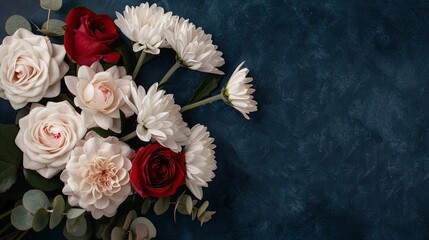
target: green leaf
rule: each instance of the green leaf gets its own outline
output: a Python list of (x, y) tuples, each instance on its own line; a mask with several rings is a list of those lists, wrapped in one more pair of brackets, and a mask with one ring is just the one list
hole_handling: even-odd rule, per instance
[(100, 136), (104, 138), (106, 138), (110, 136), (118, 136), (118, 134), (110, 130), (106, 130), (99, 127), (93, 127), (95, 128), (91, 128), (90, 131), (94, 131), (96, 133)]
[(164, 213), (168, 210), (170, 203), (169, 197), (164, 197), (166, 198), (159, 198), (155, 204), (154, 206), (154, 210), (157, 215), (160, 215)]
[(104, 228), (104, 229), (102, 233), (102, 239), (105, 240), (110, 240), (111, 238), (111, 234), (113, 227), (114, 226), (110, 224), (108, 225)]
[(151, 201), (150, 197), (147, 197), (144, 201), (141, 208), (141, 214), (146, 214), (150, 208), (151, 206)]
[(23, 28), (28, 30), (31, 31), (31, 25), (29, 21), (27, 19), (20, 15), (11, 15), (7, 20), (5, 26), (5, 31), (6, 31), (8, 35), (13, 35), (19, 28)]
[(61, 195), (57, 195), (54, 199), (52, 203), (52, 210), (53, 210), (50, 217), (49, 225), (50, 229), (52, 229), (56, 227), (61, 221), (62, 219), (62, 215), (65, 209), (65, 203), (64, 199)]
[(116, 50), (121, 54), (123, 62), (123, 66), (125, 67), (127, 74), (131, 75), (134, 69), (136, 62), (136, 58), (133, 51), (132, 50), (127, 44), (121, 44)]
[(198, 210), (198, 218), (199, 218), (204, 214), (207, 209), (209, 205), (209, 202), (207, 201), (205, 201), (200, 207)]
[(15, 139), (19, 130), (18, 126), (12, 125), (0, 125), (0, 194), (6, 191), (16, 182), (17, 176), (17, 172), (22, 160), (22, 154), (21, 150), (17, 147), (15, 143)]
[[(86, 219), (84, 216), (80, 217), (84, 220), (78, 220), (80, 221), (84, 221), (85, 223), (85, 225), (81, 225), (80, 227), (84, 228), (82, 229), (78, 229), (79, 232), (85, 230), (82, 236), (77, 236), (68, 231), (67, 222), (66, 222), (66, 226), (64, 227), (63, 234), (68, 240), (86, 240), (93, 239), (94, 231), (93, 227), (92, 226), (91, 221), (90, 219)], [(78, 226), (75, 226), (78, 228), (80, 223), (75, 222), (75, 223), (72, 224), (78, 224)], [(67, 221), (77, 221), (77, 219), (68, 220)]]
[(142, 224), (146, 226), (148, 230), (148, 234), (147, 239), (150, 239), (156, 237), (157, 233), (157, 231), (155, 227), (152, 222), (148, 219), (143, 217), (138, 217), (131, 223), (130, 230), (135, 234), (142, 231), (142, 229), (136, 229), (141, 227), (141, 223)]
[(17, 125), (19, 124), (19, 120), (27, 115), (28, 115), (28, 114), (30, 110), (27, 108), (23, 108), (17, 112), (15, 120), (15, 124)]
[(49, 214), (46, 209), (42, 208), (40, 208), (35, 214), (32, 222), (32, 226), (34, 231), (39, 232), (43, 230), (47, 225), (49, 220)]
[(125, 221), (123, 225), (123, 230), (128, 230), (132, 221), (137, 218), (137, 214), (136, 211), (132, 210), (127, 214)]
[(84, 236), (87, 230), (87, 224), (86, 220), (84, 216), (82, 216), (77, 218), (71, 219), (67, 219), (66, 224), (66, 226), (67, 232), (76, 237), (80, 237)]
[(33, 187), (37, 189), (41, 190), (45, 192), (48, 192), (60, 189), (64, 186), (63, 182), (60, 180), (58, 176), (54, 177), (50, 179), (47, 179), (42, 176), (35, 171), (34, 170), (24, 169), (24, 175), (28, 183)]
[(199, 219), (201, 223), (202, 226), (204, 224), (202, 223), (209, 222), (207, 221), (211, 220), (212, 216), (213, 215), (217, 212), (214, 211), (207, 211), (200, 217), (199, 218)]
[(123, 229), (119, 227), (114, 227), (111, 233), (111, 239), (120, 240), (124, 239), (125, 237), (125, 233)]
[[(147, 238), (149, 234), (149, 230), (147, 226), (145, 224), (141, 223), (137, 223), (136, 226), (136, 234), (135, 232), (136, 238), (138, 240), (147, 239)], [(128, 235), (132, 237), (129, 239), (133, 239), (132, 236), (134, 234), (130, 234)]]
[(33, 216), (29, 211), (25, 209), (23, 205), (20, 205), (14, 209), (11, 215), (11, 222), (13, 226), (19, 230), (24, 231), (30, 229), (31, 229), (32, 226)]
[(49, 199), (48, 198), (45, 193), (41, 191), (36, 189), (33, 189), (26, 192), (23, 197), (23, 206), (30, 212), (34, 214), (41, 208), (47, 209), (49, 207), (50, 203)]
[(173, 213), (174, 221), (175, 223), (176, 221), (176, 213), (179, 206), (184, 206), (181, 204), (181, 200), (184, 194), (185, 194), (185, 190), (176, 200), (176, 202)]
[(63, 28), (66, 24), (66, 23), (60, 20), (56, 19), (50, 19), (49, 21), (49, 25), (48, 27), (48, 22), (46, 22), (42, 25), (42, 29), (38, 29), (38, 31), (48, 36), (62, 36), (64, 35), (64, 31)]
[(44, 9), (48, 10), (57, 11), (62, 7), (62, 0), (40, 0), (40, 6)]
[(186, 210), (189, 216), (190, 214), (191, 216), (191, 214), (193, 207), (193, 203), (192, 199), (190, 195), (187, 195), (185, 194), (182, 200), (182, 201), (186, 208)]
[(67, 213), (67, 218), (70, 219), (74, 219), (79, 217), (86, 212), (85, 211), (84, 209), (75, 208), (71, 208)]
[(217, 88), (221, 78), (221, 76), (217, 75), (209, 75), (200, 85), (194, 92), (189, 102), (189, 104), (197, 102), (206, 98)]
[(67, 94), (63, 93), (53, 98), (43, 98), (39, 103), (43, 105), (47, 105), (48, 102), (58, 102), (67, 101), (73, 106), (74, 106), (74, 102)]

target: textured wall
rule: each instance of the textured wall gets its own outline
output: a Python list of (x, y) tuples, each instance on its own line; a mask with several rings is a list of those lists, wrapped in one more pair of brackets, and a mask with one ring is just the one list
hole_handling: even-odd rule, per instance
[[(185, 217), (180, 217), (177, 224), (173, 223), (172, 217), (152, 218), (160, 231), (158, 239), (383, 239), (429, 239), (429, 185), (427, 172), (429, 156), (428, 107), (429, 47), (429, 1), (373, 0), (326, 1), (316, 0), (184, 0), (178, 1), (167, 0), (157, 2), (165, 8), (192, 21), (213, 35), (214, 41), (224, 53), (226, 62), (223, 70), (229, 74), (244, 59), (257, 89), (256, 96), (261, 111), (251, 115), (251, 121), (245, 121), (240, 114), (219, 102), (185, 114), (185, 119), (192, 124), (200, 122), (208, 126), (216, 140), (218, 165), (217, 176), (205, 193), (205, 197), (211, 201), (211, 207), (218, 211), (213, 220), (202, 227)], [(0, 19), (2, 25), (10, 14), (17, 13), (27, 16), (37, 23), (42, 23), (45, 15), (35, 0), (34, 6), (29, 5), (27, 0), (7, 0), (9, 4), (2, 4)], [(184, 103), (191, 93), (190, 87), (195, 87), (205, 75), (180, 69), (172, 78), (175, 86), (167, 90), (176, 93), (178, 103)], [(60, 17), (64, 18), (68, 9), (77, 3), (88, 6), (97, 12), (112, 14), (123, 9), (125, 4), (136, 5), (140, 1), (110, 0), (71, 0), (66, 2)], [(160, 79), (175, 60), (169, 51), (145, 66), (139, 80), (145, 87)], [(1, 123), (12, 122), (14, 117), (7, 101), (0, 101)], [(0, 27), (0, 37), (6, 35)]]

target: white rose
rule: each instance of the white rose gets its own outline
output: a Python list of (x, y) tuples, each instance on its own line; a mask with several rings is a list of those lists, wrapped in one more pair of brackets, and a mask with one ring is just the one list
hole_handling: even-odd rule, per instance
[(120, 111), (122, 111), (126, 117), (133, 115), (133, 112), (124, 101), (124, 96), (130, 96), (132, 77), (127, 75), (124, 67), (113, 66), (105, 71), (99, 62), (95, 62), (90, 67), (80, 66), (77, 77), (73, 76), (65, 76), (65, 82), (68, 89), (76, 96), (74, 99), (75, 105), (82, 109), (82, 115), (88, 128), (98, 126), (104, 129), (109, 129), (120, 134), (121, 130)]
[(83, 119), (67, 101), (57, 103), (53, 102), (48, 102), (46, 107), (38, 104), (33, 104), (30, 113), (19, 120), (20, 129), (15, 140), (17, 146), (21, 149), (24, 154), (23, 159), (24, 168), (28, 169), (35, 170), (41, 175), (46, 178), (50, 178), (64, 169), (67, 162), (70, 158), (71, 150), (75, 147), (79, 140), (83, 138), (87, 130), (84, 126)]
[(50, 98), (57, 96), (60, 92), (60, 81), (69, 69), (68, 65), (63, 61), (66, 53), (63, 45), (52, 44), (48, 38), (36, 35), (25, 29), (19, 29), (11, 36), (7, 36), (3, 41), (0, 47), (0, 97), (9, 100), (14, 109), (19, 109), (25, 106), (29, 102), (37, 102), (44, 97)]
[(115, 137), (102, 138), (93, 132), (89, 132), (73, 151), (70, 159), (60, 177), (64, 184), (63, 193), (68, 196), (68, 201), (71, 206), (78, 206), (90, 212), (95, 219), (99, 219), (103, 216), (111, 217), (115, 215), (118, 207), (131, 193), (131, 187), (129, 173), (132, 166), (131, 160), (134, 155), (134, 151), (126, 144)]

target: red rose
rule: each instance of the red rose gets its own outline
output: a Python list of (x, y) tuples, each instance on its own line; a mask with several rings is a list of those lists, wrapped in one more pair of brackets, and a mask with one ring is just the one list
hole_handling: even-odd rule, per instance
[(108, 15), (104, 14), (97, 15), (90, 10), (84, 7), (78, 7), (71, 10), (66, 19), (66, 23), (64, 39), (64, 46), (69, 57), (80, 65), (84, 65), (89, 66), (96, 61), (102, 60), (106, 62), (117, 62), (120, 58), (120, 53), (114, 50), (115, 47), (119, 38), (119, 34), (113, 20)]
[(177, 153), (157, 143), (155, 144), (150, 144), (139, 149), (132, 163), (132, 168), (130, 174), (130, 178), (132, 185), (136, 192), (144, 198), (151, 196), (158, 197), (164, 197), (173, 195), (178, 187), (186, 183), (186, 176), (185, 157), (183, 153)]

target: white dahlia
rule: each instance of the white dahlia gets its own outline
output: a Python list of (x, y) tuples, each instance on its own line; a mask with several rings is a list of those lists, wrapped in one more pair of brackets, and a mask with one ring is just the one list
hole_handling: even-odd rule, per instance
[(169, 148), (176, 152), (181, 151), (182, 146), (186, 145), (190, 131), (187, 125), (183, 120), (180, 111), (180, 106), (174, 103), (173, 94), (165, 94), (165, 90), (158, 90), (158, 83), (154, 83), (146, 93), (145, 89), (140, 85), (137, 89), (134, 83), (131, 92), (132, 98), (132, 102), (126, 98), (127, 103), (137, 115), (137, 121), (138, 125), (136, 131), (137, 136), (143, 141), (147, 142), (152, 139), (164, 146)]
[(202, 187), (207, 187), (209, 182), (216, 176), (213, 171), (217, 169), (215, 158), (215, 154), (214, 150), (216, 146), (213, 143), (214, 139), (210, 137), (210, 133), (207, 131), (207, 127), (197, 124), (191, 129), (191, 133), (189, 137), (189, 143), (184, 147), (184, 152), (186, 159), (186, 163), (187, 175), (186, 184), (189, 189), (195, 197), (201, 200), (203, 195)]
[(240, 69), (244, 62), (242, 62), (235, 70), (226, 85), (222, 91), (224, 98), (225, 102), (241, 112), (246, 119), (250, 120), (248, 113), (257, 111), (257, 102), (253, 98), (252, 94), (256, 91), (252, 87), (251, 81), (254, 79), (250, 77), (246, 77), (249, 71), (247, 68)]
[(164, 32), (172, 24), (172, 13), (170, 12), (165, 13), (163, 8), (153, 4), (149, 6), (149, 3), (143, 3), (139, 6), (135, 7), (126, 6), (123, 15), (117, 12), (116, 13), (117, 18), (114, 22), (118, 26), (125, 36), (135, 43), (132, 48), (136, 52), (142, 51), (152, 54), (159, 54), (159, 48), (164, 47), (165, 39)]
[(176, 52), (179, 61), (183, 66), (198, 71), (224, 75), (224, 73), (217, 68), (221, 67), (225, 62), (222, 56), (222, 52), (217, 50), (218, 47), (212, 43), (212, 36), (204, 32), (201, 27), (197, 28), (194, 24), (182, 18), (177, 21), (172, 29), (165, 32), (165, 36), (167, 41)]
[(109, 129), (117, 133), (121, 132), (121, 126), (120, 111), (122, 111), (126, 117), (133, 115), (133, 112), (124, 101), (124, 96), (130, 95), (130, 84), (132, 80), (131, 76), (127, 75), (124, 67), (113, 66), (105, 71), (99, 62), (95, 62), (90, 67), (80, 66), (77, 77), (73, 76), (65, 76), (65, 82), (68, 89), (76, 96), (74, 99), (75, 105), (82, 109), (82, 115), (85, 121), (86, 126), (90, 128), (98, 126), (106, 130)]
[(131, 192), (131, 187), (129, 173), (132, 165), (131, 160), (134, 155), (134, 151), (126, 144), (120, 141), (115, 137), (102, 138), (93, 132), (89, 132), (84, 139), (72, 152), (71, 157), (60, 177), (64, 184), (63, 193), (68, 196), (68, 201), (71, 206), (78, 206), (90, 212), (95, 219), (99, 219), (103, 216), (111, 217), (115, 215), (118, 207), (127, 197)]

